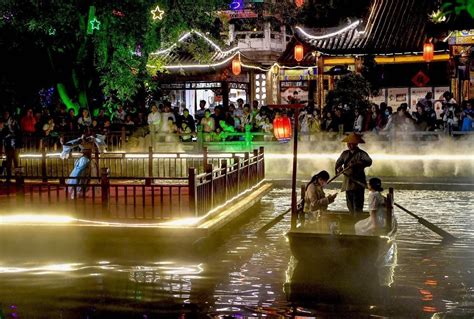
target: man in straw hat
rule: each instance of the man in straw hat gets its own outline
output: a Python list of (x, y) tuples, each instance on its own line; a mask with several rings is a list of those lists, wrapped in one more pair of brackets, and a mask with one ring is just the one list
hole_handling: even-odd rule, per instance
[(355, 214), (362, 213), (364, 204), (364, 194), (365, 188), (358, 183), (366, 184), (366, 178), (364, 169), (372, 165), (372, 160), (369, 155), (358, 147), (358, 143), (365, 143), (360, 134), (351, 133), (341, 141), (347, 143), (347, 150), (343, 151), (339, 158), (337, 159), (335, 167), (336, 173), (339, 173), (344, 170), (344, 179), (341, 190), (346, 192), (346, 202), (350, 213)]

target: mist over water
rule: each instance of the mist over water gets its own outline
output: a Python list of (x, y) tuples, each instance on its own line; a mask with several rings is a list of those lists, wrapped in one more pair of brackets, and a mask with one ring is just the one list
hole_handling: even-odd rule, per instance
[[(375, 135), (367, 135), (363, 137), (367, 143), (358, 146), (370, 155), (373, 160), (372, 166), (366, 169), (367, 176), (396, 177), (423, 177), (454, 178), (468, 182), (474, 182), (474, 139), (465, 137), (455, 141), (450, 138), (443, 138), (438, 141), (411, 141), (400, 138), (395, 142), (378, 141)], [(326, 170), (332, 175), (334, 174), (335, 162), (341, 153), (347, 148), (346, 144), (341, 142), (337, 139), (332, 141), (300, 141), (298, 145), (298, 179), (307, 180), (320, 170)], [(268, 178), (281, 179), (291, 179), (292, 167), (292, 157), (293, 145), (289, 143), (285, 145), (281, 144), (268, 145), (265, 149), (266, 155), (266, 173)]]

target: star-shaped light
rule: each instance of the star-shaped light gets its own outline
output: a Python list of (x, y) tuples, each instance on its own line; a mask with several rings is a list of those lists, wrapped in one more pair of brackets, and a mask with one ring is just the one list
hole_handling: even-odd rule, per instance
[(157, 5), (155, 9), (153, 10), (151, 10), (151, 12), (153, 16), (153, 20), (159, 19), (157, 20), (162, 20), (164, 12), (164, 11), (161, 10), (158, 5)]
[(94, 17), (89, 23), (91, 24), (91, 30), (100, 30), (100, 26), (101, 22), (96, 19), (98, 18)]

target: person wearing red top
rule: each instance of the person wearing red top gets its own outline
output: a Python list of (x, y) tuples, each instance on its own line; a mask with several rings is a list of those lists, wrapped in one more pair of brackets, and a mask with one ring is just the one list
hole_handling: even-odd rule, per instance
[(34, 134), (35, 130), (36, 120), (33, 114), (33, 109), (29, 108), (26, 113), (21, 119), (20, 123), (21, 129), (24, 133), (29, 134)]

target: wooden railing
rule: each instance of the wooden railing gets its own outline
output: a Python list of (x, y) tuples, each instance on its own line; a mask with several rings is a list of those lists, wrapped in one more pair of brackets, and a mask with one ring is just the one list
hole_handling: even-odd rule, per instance
[[(190, 167), (196, 168), (198, 174), (205, 172), (205, 162), (217, 166), (221, 165), (222, 160), (228, 158), (228, 164), (232, 163), (235, 154), (229, 153), (218, 154), (208, 153), (206, 146), (201, 153), (154, 153), (152, 148), (150, 147), (147, 153), (106, 153), (102, 154), (94, 153), (93, 159), (96, 166), (93, 176), (100, 177), (100, 168), (108, 168), (111, 177), (142, 178), (148, 177), (159, 178), (180, 178), (188, 176), (188, 171)], [(67, 177), (74, 167), (74, 163), (81, 154), (74, 154), (68, 159), (61, 159), (58, 153), (48, 153), (43, 149), (42, 154), (20, 154), (19, 164), (23, 169), (23, 176), (27, 178), (41, 177), (45, 182), (52, 177)]]
[(70, 212), (74, 212), (74, 217), (88, 219), (110, 219), (119, 220), (128, 219), (151, 220), (164, 220), (185, 217), (199, 217), (256, 185), (264, 179), (264, 153), (262, 148), (254, 151), (252, 155), (245, 153), (243, 158), (229, 153), (232, 158), (213, 158), (207, 154), (202, 159), (205, 169), (204, 173), (198, 173), (198, 169), (192, 167), (188, 168), (188, 175), (181, 177), (118, 177), (110, 176), (109, 168), (101, 167), (100, 177), (74, 178), (63, 176), (24, 176), (21, 170), (17, 170), (14, 183), (8, 182), (0, 183), (0, 204), (10, 212), (16, 209), (37, 211), (44, 207), (50, 212), (56, 209), (66, 209)]
[[(50, 151), (57, 150), (61, 151), (62, 147), (60, 141), (60, 136), (66, 141), (78, 138), (84, 133), (80, 131), (75, 131), (73, 132), (62, 132), (57, 135), (59, 136), (51, 137), (45, 137), (33, 135), (32, 136), (24, 135), (22, 138), (22, 146), (21, 151), (27, 153), (36, 152), (42, 149), (47, 149), (50, 153)], [(107, 145), (107, 149), (110, 151), (120, 150), (124, 147), (128, 137), (131, 135), (131, 130), (123, 126), (120, 130), (107, 133), (105, 141)]]
[[(206, 166), (206, 172), (195, 176), (196, 193), (191, 195), (203, 200), (195, 201), (197, 206), (193, 207), (196, 215), (201, 215), (225, 203), (239, 194), (255, 186), (265, 178), (264, 155), (263, 148), (254, 151), (251, 157), (247, 151), (243, 159), (236, 157), (233, 158), (233, 164), (228, 165), (225, 159), (219, 168), (214, 169), (211, 163)], [(195, 174), (190, 169), (190, 177)]]

